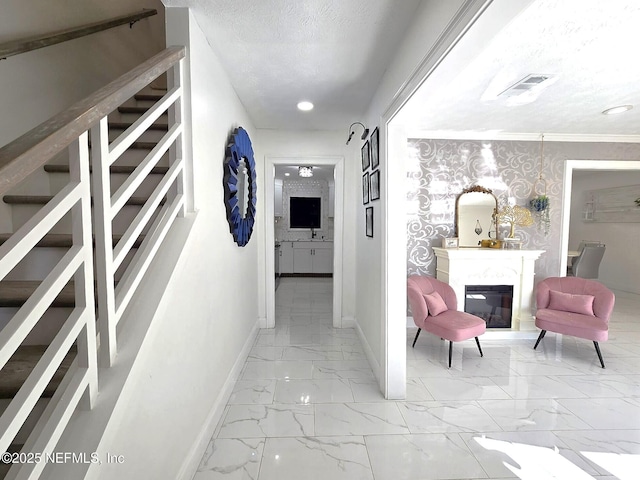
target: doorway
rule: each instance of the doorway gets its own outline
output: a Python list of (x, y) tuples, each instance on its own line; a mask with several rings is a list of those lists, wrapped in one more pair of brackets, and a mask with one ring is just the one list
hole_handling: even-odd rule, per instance
[[(265, 215), (266, 221), (265, 236), (266, 260), (265, 278), (266, 296), (266, 321), (263, 327), (270, 328), (275, 327), (276, 258), (269, 253), (276, 250), (276, 229), (274, 220), (275, 216), (276, 177), (276, 167), (280, 171), (281, 167), (290, 166), (300, 167), (305, 166), (333, 169), (333, 195), (334, 199), (333, 212), (333, 230), (332, 305), (332, 323), (335, 328), (342, 328), (342, 295), (343, 273), (342, 269), (343, 239), (343, 209), (344, 157), (273, 157), (267, 156), (265, 160)], [(300, 233), (309, 234), (307, 230), (301, 228)], [(313, 234), (318, 235), (314, 228)]]
[(566, 271), (569, 246), (569, 239), (571, 215), (571, 202), (574, 176), (574, 172), (582, 172), (586, 171), (599, 172), (611, 171), (609, 172), (640, 171), (640, 161), (623, 161), (601, 160), (567, 160), (564, 167), (562, 205), (562, 222), (560, 266), (560, 275), (564, 275)]

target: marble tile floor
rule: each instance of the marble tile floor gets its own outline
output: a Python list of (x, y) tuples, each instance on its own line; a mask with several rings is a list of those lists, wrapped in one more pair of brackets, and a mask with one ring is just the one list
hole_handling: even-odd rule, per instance
[(331, 328), (331, 281), (327, 279), (283, 279), (276, 293), (277, 315), (276, 328), (260, 332), (194, 480), (233, 479), (285, 480), (294, 479), (325, 480), (506, 479), (637, 479), (640, 466), (640, 296), (619, 292), (610, 327), (610, 340), (600, 344), (607, 368), (601, 369), (592, 342), (548, 333), (536, 352), (531, 339), (503, 340), (481, 339), (485, 357), (480, 359), (474, 340), (455, 344), (452, 369), (447, 368), (447, 344), (423, 332), (415, 348), (410, 347), (416, 329), (407, 329), (407, 400), (387, 401), (381, 395), (355, 330)]

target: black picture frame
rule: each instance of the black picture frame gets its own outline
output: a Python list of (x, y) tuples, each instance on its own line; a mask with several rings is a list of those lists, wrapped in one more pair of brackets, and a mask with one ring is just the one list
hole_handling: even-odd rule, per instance
[(362, 169), (363, 173), (365, 171), (369, 168), (370, 164), (370, 160), (369, 141), (366, 141), (362, 148), (361, 149), (362, 165)]
[(365, 232), (367, 237), (373, 238), (373, 208), (372, 206), (365, 209), (366, 213), (365, 218), (366, 219), (365, 226)]
[(379, 165), (379, 130), (377, 126), (371, 135), (370, 140), (370, 146), (371, 154), (370, 152), (371, 162), (371, 167), (374, 171)]
[(372, 201), (380, 198), (380, 170), (378, 169), (370, 174), (370, 198)]
[(368, 172), (363, 175), (362, 180), (363, 205), (367, 205), (370, 201), (370, 193), (369, 195), (370, 187), (370, 181), (369, 177), (370, 175)]

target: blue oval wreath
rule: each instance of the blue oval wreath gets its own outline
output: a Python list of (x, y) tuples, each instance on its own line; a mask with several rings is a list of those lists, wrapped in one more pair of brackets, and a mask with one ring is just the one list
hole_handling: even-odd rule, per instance
[[(247, 132), (242, 127), (238, 127), (230, 137), (226, 150), (224, 169), (224, 181), (225, 203), (230, 230), (236, 243), (242, 247), (248, 243), (252, 234), (255, 221), (257, 197), (256, 173), (254, 155), (250, 138)], [(241, 201), (238, 197), (238, 174), (240, 163), (244, 158), (248, 168), (248, 201), (246, 212), (240, 212)]]

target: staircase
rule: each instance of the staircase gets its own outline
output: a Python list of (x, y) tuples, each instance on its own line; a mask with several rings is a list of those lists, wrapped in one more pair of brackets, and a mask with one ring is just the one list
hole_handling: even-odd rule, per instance
[[(184, 211), (183, 162), (181, 155), (181, 77), (179, 60), (184, 56), (184, 49), (168, 49), (126, 75), (134, 85), (122, 88), (122, 78), (115, 82), (121, 88), (117, 93), (107, 92), (115, 98), (122, 98), (128, 88), (138, 88), (145, 75), (157, 78), (158, 62), (168, 73), (172, 90), (159, 91), (146, 86), (90, 127), (90, 134), (81, 134), (70, 146), (68, 155), (62, 150), (1, 196), (4, 207), (0, 211), (11, 218), (12, 231), (0, 234), (0, 416), (0, 450), (44, 453), (53, 450), (76, 405), (80, 408), (91, 408), (97, 385), (97, 356), (103, 367), (109, 368), (117, 350), (116, 326), (174, 219)], [(10, 466), (0, 464), (0, 478), (18, 478), (20, 468), (29, 470), (26, 478), (36, 478), (45, 466)], [(67, 199), (83, 182), (91, 183), (91, 198), (77, 197), (76, 204)], [(97, 101), (106, 96), (102, 90), (95, 95)], [(11, 145), (0, 150), (0, 168), (3, 152), (11, 149)], [(21, 242), (33, 245), (21, 252)], [(65, 212), (56, 212), (66, 203)]]

